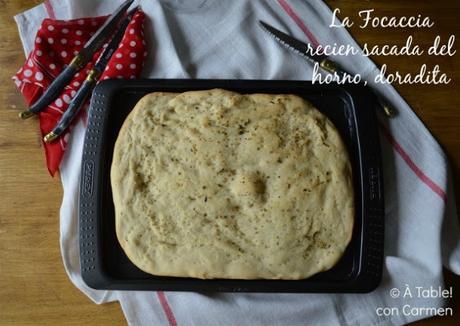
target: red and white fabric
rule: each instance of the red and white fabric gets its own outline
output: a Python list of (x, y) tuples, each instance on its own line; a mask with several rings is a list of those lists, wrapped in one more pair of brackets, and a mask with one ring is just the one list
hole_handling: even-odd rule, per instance
[[(32, 104), (42, 95), (44, 91), (106, 20), (107, 16), (61, 20), (50, 18), (44, 19), (35, 35), (33, 50), (29, 54), (26, 61), (13, 78), (18, 88), (25, 98), (28, 105)], [(140, 75), (144, 59), (147, 54), (143, 37), (143, 25), (145, 16), (142, 11), (138, 11), (133, 17), (118, 48), (114, 53), (99, 80), (103, 80), (111, 78), (134, 79)], [(53, 129), (67, 108), (102, 51), (102, 48), (94, 55), (92, 60), (83, 69), (78, 72), (57, 98), (49, 106), (39, 113), (40, 129), (42, 137)], [(54, 142), (44, 145), (48, 169), (52, 176), (58, 169), (67, 146), (70, 131), (70, 127), (59, 139)], [(83, 117), (86, 113), (87, 103), (79, 115)]]
[[(68, 147), (60, 167), (64, 196), (60, 214), (61, 228), (61, 248), (65, 267), (75, 285), (97, 303), (118, 300), (130, 325), (136, 325), (348, 325), (399, 325), (429, 316), (425, 314), (404, 314), (403, 306), (436, 308), (445, 305), (445, 301), (438, 297), (422, 298), (417, 296), (392, 298), (389, 289), (396, 288), (404, 291), (407, 285), (411, 289), (443, 286), (442, 266), (460, 275), (460, 254), (459, 229), (448, 163), (443, 151), (422, 123), (391, 85), (374, 85), (399, 112), (398, 116), (389, 120), (380, 116), (381, 141), (383, 152), (386, 210), (385, 253), (385, 265), (382, 283), (377, 290), (368, 294), (279, 294), (147, 292), (96, 291), (84, 286), (79, 274), (77, 216), (78, 184), (85, 126), (82, 122), (77, 123), (69, 139)], [(317, 42), (324, 45), (336, 43), (357, 45), (344, 28), (329, 29), (331, 11), (322, 1), (280, 0), (229, 1), (211, 0), (140, 0), (140, 4), (147, 15), (145, 33), (149, 50), (142, 76), (156, 78), (237, 78), (260, 79), (306, 79), (311, 77), (312, 67), (300, 57), (290, 53), (268, 37), (258, 26), (259, 18), (278, 27), (298, 38)], [(107, 14), (113, 11), (122, 1), (51, 0), (15, 17), (27, 56), (34, 49), (34, 36), (43, 20), (49, 16), (64, 19)], [(361, 56), (335, 57), (340, 64), (370, 80), (379, 72), (376, 66), (367, 58)], [(378, 315), (377, 308), (396, 307), (400, 313), (389, 316)]]

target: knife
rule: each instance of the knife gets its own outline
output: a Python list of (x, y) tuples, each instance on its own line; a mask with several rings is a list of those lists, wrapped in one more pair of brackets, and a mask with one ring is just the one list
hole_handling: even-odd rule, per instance
[[(310, 53), (308, 44), (305, 43), (283, 32), (260, 20), (259, 21), (261, 28), (265, 31), (281, 44), (290, 50), (303, 57), (314, 64), (318, 63), (321, 68), (331, 74), (336, 74), (341, 77), (345, 75), (352, 75), (335, 62), (331, 60), (325, 55), (314, 54)], [(389, 105), (377, 94), (375, 94), (384, 113), (389, 117), (395, 116), (395, 110)]]
[(86, 101), (86, 100), (91, 93), (100, 76), (103, 72), (113, 54), (118, 47), (125, 33), (127, 27), (137, 9), (137, 8), (130, 11), (121, 23), (119, 28), (97, 60), (93, 68), (89, 72), (84, 82), (69, 105), (69, 106), (53, 130), (44, 137), (44, 142), (49, 143), (53, 141), (63, 133), (70, 124)]
[(87, 42), (77, 55), (73, 58), (69, 65), (57, 76), (42, 95), (28, 110), (24, 111), (19, 114), (20, 118), (25, 119), (41, 111), (49, 105), (57, 97), (78, 71), (82, 69), (92, 58), (95, 52), (97, 52), (104, 43), (106, 39), (110, 36), (127, 10), (134, 0), (128, 0), (121, 4), (117, 9), (110, 17)]

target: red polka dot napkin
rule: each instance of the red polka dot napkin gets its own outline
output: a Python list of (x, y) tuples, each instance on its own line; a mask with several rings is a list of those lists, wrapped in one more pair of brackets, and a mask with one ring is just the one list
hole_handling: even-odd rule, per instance
[[(29, 105), (35, 102), (42, 94), (53, 80), (73, 58), (109, 16), (91, 18), (84, 18), (65, 21), (61, 20), (45, 19), (37, 33), (35, 40), (35, 47), (27, 59), (24, 65), (16, 74), (13, 79)], [(112, 78), (131, 79), (137, 78), (141, 72), (144, 60), (147, 54), (143, 33), (143, 23), (146, 15), (139, 9), (133, 17), (118, 48), (113, 55), (100, 79), (103, 80)], [(59, 120), (99, 56), (101, 50), (95, 54), (92, 61), (78, 73), (74, 77), (58, 98), (39, 114), (40, 128), (42, 137), (51, 131)], [(67, 146), (68, 138), (72, 128), (71, 126), (59, 139), (49, 144), (44, 143), (48, 170), (52, 176), (58, 169)], [(80, 116), (86, 118), (87, 102), (81, 112)]]

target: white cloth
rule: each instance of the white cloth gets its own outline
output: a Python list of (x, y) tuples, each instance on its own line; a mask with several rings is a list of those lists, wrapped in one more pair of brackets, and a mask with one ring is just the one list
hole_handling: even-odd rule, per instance
[[(391, 133), (394, 141), (381, 134), (384, 163), (384, 175), (386, 210), (385, 249), (385, 265), (382, 283), (374, 292), (367, 294), (249, 294), (154, 292), (93, 291), (83, 283), (80, 276), (78, 254), (77, 201), (84, 128), (80, 123), (73, 131), (69, 148), (60, 167), (64, 196), (60, 213), (61, 229), (61, 249), (66, 270), (72, 282), (96, 303), (119, 300), (127, 320), (132, 325), (186, 324), (191, 325), (294, 325), (302, 324), (348, 325), (385, 325), (402, 324), (426, 317), (426, 314), (406, 316), (403, 307), (406, 303), (413, 307), (442, 307), (445, 303), (442, 298), (418, 298), (415, 287), (436, 288), (443, 285), (442, 264), (456, 273), (460, 274), (460, 233), (447, 160), (440, 147), (406, 103), (391, 86), (379, 84), (377, 88), (399, 112), (397, 117), (383, 123)], [(149, 52), (143, 76), (158, 78), (311, 79), (311, 66), (300, 57), (288, 52), (267, 36), (258, 26), (259, 18), (301, 39), (307, 38), (278, 1), (166, 0), (138, 0), (148, 17), (145, 29)], [(26, 54), (32, 49), (34, 36), (42, 20), (48, 16), (50, 6), (58, 20), (111, 13), (121, 1), (65, 0), (53, 0), (46, 5), (42, 4), (15, 17)], [(322, 44), (344, 43), (356, 44), (345, 29), (329, 29), (331, 10), (321, 1), (286, 0)], [(361, 73), (370, 80), (378, 73), (375, 65), (367, 58), (360, 56), (335, 58), (351, 71)], [(403, 292), (407, 284), (412, 291), (412, 298), (391, 298), (389, 290), (396, 287)], [(376, 309), (380, 307), (397, 307), (399, 315), (378, 316)]]

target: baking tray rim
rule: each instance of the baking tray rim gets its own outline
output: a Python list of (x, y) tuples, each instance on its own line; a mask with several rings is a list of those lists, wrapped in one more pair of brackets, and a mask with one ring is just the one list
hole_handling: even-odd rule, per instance
[[(378, 200), (369, 208), (373, 216), (373, 223), (376, 228), (378, 239), (373, 241), (373, 251), (368, 266), (360, 266), (360, 271), (354, 278), (346, 282), (324, 282), (318, 281), (308, 284), (307, 289), (294, 284), (300, 281), (268, 280), (205, 280), (182, 278), (166, 278), (155, 281), (149, 280), (149, 286), (142, 280), (119, 280), (108, 275), (101, 266), (100, 247), (95, 235), (98, 225), (89, 225), (90, 215), (94, 216), (95, 207), (87, 199), (94, 196), (96, 177), (97, 172), (95, 158), (98, 147), (97, 142), (104, 138), (104, 129), (100, 138), (90, 132), (95, 128), (106, 127), (105, 121), (110, 114), (109, 110), (103, 110), (104, 106), (108, 105), (112, 96), (121, 88), (128, 88), (135, 89), (141, 87), (170, 87), (185, 90), (219, 88), (280, 88), (285, 87), (317, 88), (316, 91), (337, 90), (354, 102), (359, 102), (359, 98), (355, 98), (357, 94), (362, 95), (363, 89), (355, 85), (314, 85), (310, 82), (299, 81), (235, 80), (212, 79), (208, 80), (160, 79), (132, 80), (131, 81), (113, 80), (104, 81), (97, 86), (93, 94), (88, 122), (88, 131), (86, 135), (83, 155), (79, 206), (80, 256), (82, 277), (86, 284), (93, 288), (146, 290), (159, 289), (185, 291), (199, 291), (207, 287), (210, 291), (234, 292), (368, 292), (374, 289), (380, 283), (383, 266), (383, 189), (380, 148), (373, 155), (372, 169), (375, 169), (374, 178), (370, 178), (370, 184), (375, 183), (370, 189), (375, 193), (379, 193)], [(370, 266), (374, 269), (371, 276), (360, 272)], [(260, 289), (260, 283), (270, 282), (270, 288)], [(370, 91), (366, 90), (367, 100), (375, 101)], [(186, 288), (180, 284), (181, 280), (187, 284)], [(255, 287), (249, 286), (247, 282), (254, 283)]]

